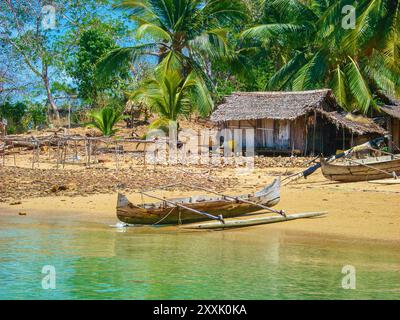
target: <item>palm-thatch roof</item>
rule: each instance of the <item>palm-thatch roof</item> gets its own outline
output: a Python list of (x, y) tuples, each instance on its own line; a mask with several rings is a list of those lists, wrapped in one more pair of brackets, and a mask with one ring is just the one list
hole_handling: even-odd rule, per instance
[(346, 116), (346, 114), (338, 112), (339, 108), (332, 92), (329, 88), (319, 90), (294, 92), (236, 92), (231, 95), (226, 97), (223, 104), (219, 105), (212, 115), (211, 120), (215, 122), (222, 122), (236, 120), (250, 120), (263, 119), (286, 120), (294, 120), (311, 112), (317, 112), (338, 126), (344, 127), (358, 134), (375, 133), (382, 134), (386, 131), (376, 124), (370, 119), (363, 117), (362, 122), (358, 117), (357, 121)]
[(381, 107), (381, 110), (388, 114), (389, 115), (395, 118), (400, 119), (400, 100), (399, 100), (392, 98), (390, 100), (390, 105), (386, 105)]

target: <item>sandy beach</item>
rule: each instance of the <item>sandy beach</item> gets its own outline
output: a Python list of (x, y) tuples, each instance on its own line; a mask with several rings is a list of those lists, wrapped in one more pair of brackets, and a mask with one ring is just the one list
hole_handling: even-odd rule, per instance
[[(23, 171), (30, 169), (17, 167), (18, 181), (25, 180), (19, 189), (12, 183), (3, 179), (2, 188), (2, 200), (0, 204), (0, 215), (19, 216), (20, 220), (29, 217), (50, 220), (82, 221), (98, 223), (116, 223), (115, 210), (117, 191), (122, 191), (127, 194), (132, 202), (142, 202), (141, 196), (133, 192), (139, 188), (148, 187), (182, 181), (193, 183), (200, 181), (203, 185), (230, 195), (254, 192), (278, 176), (303, 170), (299, 167), (283, 168), (256, 168), (248, 174), (238, 175), (235, 168), (216, 168), (206, 171), (202, 168), (194, 167), (163, 167), (162, 171), (154, 167), (146, 171), (138, 168), (111, 174), (109, 170), (99, 173), (99, 169), (69, 169), (56, 171), (43, 168), (41, 174), (38, 170), (36, 180), (41, 180), (42, 189), (37, 188), (38, 184), (32, 183), (33, 176), (25, 176)], [(276, 208), (283, 209), (288, 213), (319, 211), (328, 211), (328, 215), (320, 218), (299, 220), (282, 223), (245, 228), (251, 232), (267, 232), (275, 229), (302, 232), (318, 235), (335, 236), (353, 239), (364, 239), (400, 242), (400, 185), (384, 185), (368, 182), (348, 183), (344, 184), (326, 180), (319, 171), (307, 179), (302, 179), (281, 188), (281, 201)], [(86, 184), (75, 184), (73, 189), (70, 182), (66, 182), (66, 190), (54, 190), (55, 186), (46, 180), (49, 172), (54, 172), (50, 176), (75, 177), (90, 184), (90, 177), (98, 182), (93, 190), (84, 195)], [(176, 188), (172, 190), (154, 191), (154, 195), (170, 197), (205, 193)], [(7, 170), (15, 170), (16, 168), (0, 168), (0, 175)], [(91, 174), (90, 170), (97, 170), (96, 176)], [(144, 197), (143, 201), (151, 201)], [(26, 195), (21, 197), (21, 192)], [(112, 182), (107, 185), (106, 181)], [(7, 194), (8, 198), (3, 197)]]

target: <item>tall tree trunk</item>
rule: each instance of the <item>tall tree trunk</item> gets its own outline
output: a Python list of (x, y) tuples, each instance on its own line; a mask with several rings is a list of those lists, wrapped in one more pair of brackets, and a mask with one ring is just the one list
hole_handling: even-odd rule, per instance
[(51, 109), (55, 116), (57, 121), (59, 122), (60, 121), (60, 117), (58, 109), (51, 92), (49, 79), (48, 74), (48, 68), (47, 64), (43, 62), (42, 73), (42, 78), (47, 95), (47, 98), (50, 105)]

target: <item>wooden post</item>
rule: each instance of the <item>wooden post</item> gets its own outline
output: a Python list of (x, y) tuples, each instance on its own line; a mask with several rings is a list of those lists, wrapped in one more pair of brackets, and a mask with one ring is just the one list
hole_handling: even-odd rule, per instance
[(312, 156), (315, 156), (315, 151), (316, 135), (316, 131), (317, 119), (317, 115), (315, 110), (314, 112), (314, 120), (313, 137), (313, 143)]
[(40, 167), (40, 144), (41, 143), (37, 142), (36, 155), (35, 153), (36, 158), (37, 166)]
[(94, 146), (92, 146), (93, 160), (94, 163), (98, 163), (98, 159), (96, 150), (99, 148), (97, 148), (99, 141), (95, 140), (94, 141)]
[(33, 141), (32, 157), (32, 169), (34, 169), (35, 159), (35, 151), (36, 145)]
[(88, 164), (88, 145), (86, 137), (84, 142), (85, 154), (85, 160), (87, 166)]
[(355, 146), (354, 145), (354, 133), (355, 132), (351, 131), (351, 147)]
[(92, 144), (91, 140), (89, 138), (88, 147), (88, 166), (90, 167), (91, 160)]
[(305, 117), (305, 143), (304, 156), (308, 155), (307, 154), (308, 144), (308, 120), (306, 115)]
[(392, 128), (392, 122), (390, 117), (388, 117), (387, 120), (387, 126), (389, 134), (388, 137), (389, 148), (389, 152), (393, 153), (393, 145)]
[(342, 127), (343, 135), (343, 146), (342, 150), (345, 150), (345, 129), (346, 128)]
[(14, 161), (14, 166), (16, 166), (16, 157), (14, 145), (14, 142), (12, 142), (12, 146)]
[(78, 161), (78, 153), (77, 142), (75, 139), (74, 143), (74, 147), (75, 151), (74, 149), (75, 152), (74, 157), (75, 157), (75, 161)]
[(5, 166), (6, 154), (6, 144), (4, 143), (3, 158), (2, 160), (3, 164), (3, 168)]
[(115, 142), (115, 153), (116, 169), (118, 174), (119, 168), (119, 164), (118, 149), (118, 144), (119, 143)]
[(60, 158), (60, 142), (58, 139), (57, 144), (57, 164), (56, 168), (58, 169), (59, 168)]
[(67, 155), (68, 147), (68, 141), (65, 141), (64, 145), (63, 146), (63, 158), (62, 156), (63, 169), (65, 168), (65, 164)]
[(147, 166), (146, 155), (147, 144), (145, 144), (144, 147), (143, 158), (144, 168), (148, 167)]

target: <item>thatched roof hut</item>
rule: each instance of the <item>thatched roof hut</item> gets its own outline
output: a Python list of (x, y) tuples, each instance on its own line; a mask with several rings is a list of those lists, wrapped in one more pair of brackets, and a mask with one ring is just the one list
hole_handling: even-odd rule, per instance
[(352, 119), (345, 113), (337, 111), (339, 108), (331, 90), (327, 89), (295, 92), (236, 92), (226, 98), (223, 104), (219, 105), (212, 115), (211, 120), (215, 122), (222, 122), (236, 120), (253, 120), (262, 119), (285, 120), (294, 120), (311, 112), (316, 112), (324, 116), (337, 125), (344, 127), (358, 134), (374, 133), (383, 134), (385, 130), (377, 125), (370, 119), (364, 117), (360, 117)]
[(397, 119), (400, 119), (400, 102), (399, 100), (399, 104), (395, 105), (386, 105), (381, 107), (381, 110), (385, 112), (387, 114)]
[[(342, 130), (347, 135), (348, 145), (354, 144), (354, 136), (371, 135), (383, 135), (386, 131), (371, 119), (361, 116), (354, 116), (341, 111), (331, 90), (327, 89), (296, 92), (236, 92), (226, 97), (224, 101), (212, 114), (211, 120), (226, 128), (253, 128), (259, 131), (256, 135), (256, 147), (271, 149), (298, 151), (305, 154), (309, 151), (311, 138), (312, 153), (320, 151), (327, 153), (336, 151), (337, 146), (325, 146), (336, 136), (332, 133), (329, 135), (325, 132), (328, 125), (332, 132), (333, 127), (337, 131)], [(314, 132), (314, 137), (309, 137), (310, 129)], [(269, 131), (269, 138), (265, 130)], [(343, 140), (343, 133), (340, 138)], [(341, 147), (345, 147), (343, 142)]]

